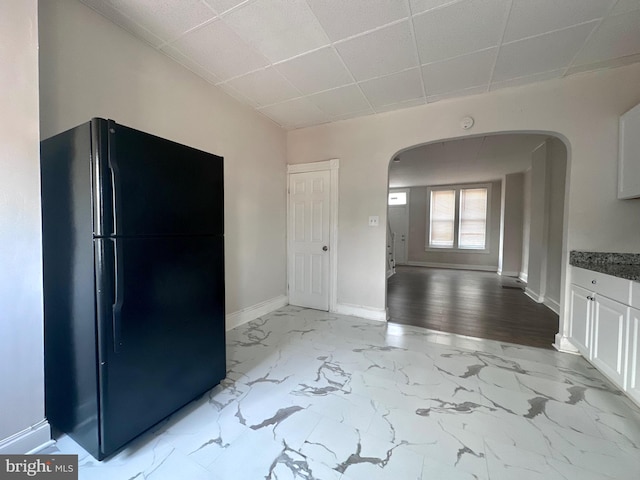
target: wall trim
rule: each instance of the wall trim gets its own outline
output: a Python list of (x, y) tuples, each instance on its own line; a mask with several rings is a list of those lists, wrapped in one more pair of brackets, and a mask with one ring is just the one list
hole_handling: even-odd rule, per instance
[(519, 272), (507, 271), (498, 271), (497, 273), (502, 276), (509, 277), (514, 277), (518, 278), (519, 276)]
[(518, 278), (524, 282), (527, 283), (528, 279), (528, 273), (522, 272), (521, 271), (518, 275)]
[(340, 302), (332, 312), (344, 315), (353, 316), (377, 321), (386, 322), (388, 319), (388, 311), (386, 308), (382, 309), (350, 304), (340, 304)]
[(555, 349), (561, 352), (573, 354), (577, 355), (581, 355), (579, 351), (571, 342), (569, 338), (559, 333), (555, 334), (555, 341), (552, 345)]
[(43, 420), (34, 425), (0, 441), (0, 454), (4, 455), (9, 454), (23, 454), (37, 451), (42, 449), (51, 444), (51, 431), (50, 426), (47, 420)]
[(254, 305), (226, 315), (226, 329), (227, 331), (251, 321), (287, 305), (288, 305), (288, 296), (284, 295), (281, 295)]
[(537, 303), (543, 303), (544, 301), (544, 296), (543, 296), (527, 287), (526, 287), (524, 292), (525, 294), (526, 295)]
[(480, 271), (497, 272), (497, 266), (474, 265), (458, 264), (438, 263), (428, 262), (424, 262), (410, 261), (405, 264), (411, 266), (427, 267), (438, 268), (453, 269), (470, 270)]
[(548, 297), (543, 298), (543, 304), (553, 311), (555, 313), (559, 316), (560, 308), (560, 303)]

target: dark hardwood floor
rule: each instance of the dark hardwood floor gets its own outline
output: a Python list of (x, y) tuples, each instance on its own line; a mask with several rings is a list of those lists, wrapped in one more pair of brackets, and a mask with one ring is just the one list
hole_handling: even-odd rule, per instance
[(514, 279), (507, 278), (488, 272), (441, 269), (422, 267), (398, 266), (395, 274), (388, 279), (387, 300), (391, 322), (418, 326), (453, 333), (537, 347), (550, 348), (558, 329), (558, 316), (544, 305), (535, 302), (525, 295)]

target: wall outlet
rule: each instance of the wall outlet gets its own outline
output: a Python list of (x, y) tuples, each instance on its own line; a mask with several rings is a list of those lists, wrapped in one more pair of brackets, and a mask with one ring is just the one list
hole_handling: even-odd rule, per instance
[(379, 216), (369, 216), (369, 221), (368, 225), (371, 227), (375, 227), (379, 226)]

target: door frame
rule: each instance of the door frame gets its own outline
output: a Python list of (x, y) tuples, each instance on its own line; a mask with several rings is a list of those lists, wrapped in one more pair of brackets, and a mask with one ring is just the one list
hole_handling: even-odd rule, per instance
[(291, 245), (292, 231), (292, 227), (290, 207), (290, 200), (291, 174), (321, 171), (330, 171), (330, 188), (329, 243), (329, 286), (328, 290), (329, 298), (329, 312), (335, 312), (337, 308), (337, 262), (338, 254), (337, 250), (338, 240), (338, 179), (339, 159), (329, 159), (331, 160), (300, 164), (287, 164), (287, 194), (286, 199), (287, 231), (287, 297), (289, 294), (289, 274), (292, 261), (291, 255), (293, 250)]
[[(406, 192), (405, 217), (407, 229), (407, 232), (405, 240), (405, 261), (403, 265), (408, 265), (409, 259), (409, 236), (410, 226), (409, 222), (410, 218), (410, 194), (411, 190), (410, 187), (393, 187), (395, 188), (388, 187), (387, 204), (387, 222), (390, 226), (389, 217), (389, 213), (391, 208), (396, 207), (388, 204), (388, 198), (389, 194), (397, 192)], [(395, 265), (398, 265), (397, 260)]]

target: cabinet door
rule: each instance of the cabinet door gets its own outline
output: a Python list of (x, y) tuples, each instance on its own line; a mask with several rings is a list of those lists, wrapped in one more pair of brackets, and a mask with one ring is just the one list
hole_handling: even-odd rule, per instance
[(593, 302), (590, 300), (593, 296), (592, 292), (573, 284), (570, 286), (570, 329), (569, 336), (573, 343), (586, 358), (590, 358), (591, 340), (591, 319)]
[(624, 386), (624, 368), (626, 360), (626, 320), (629, 307), (602, 296), (596, 296), (593, 320), (593, 339), (591, 351), (593, 364), (598, 368), (620, 387)]
[(627, 349), (626, 381), (625, 388), (628, 394), (638, 402), (640, 403), (640, 314), (640, 310), (630, 307), (627, 319), (627, 334), (628, 338)]

